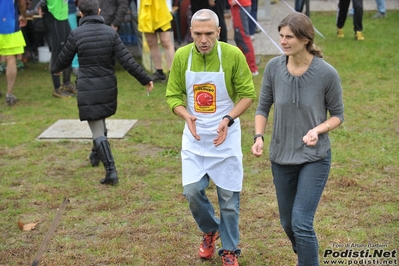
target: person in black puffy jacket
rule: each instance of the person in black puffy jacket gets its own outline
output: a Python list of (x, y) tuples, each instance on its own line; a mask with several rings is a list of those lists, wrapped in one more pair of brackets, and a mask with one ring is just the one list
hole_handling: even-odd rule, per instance
[(93, 147), (90, 156), (90, 161), (93, 166), (98, 166), (101, 160), (106, 171), (106, 176), (99, 183), (114, 185), (118, 183), (118, 178), (113, 157), (111, 151), (106, 132), (105, 119), (115, 114), (117, 107), (117, 80), (115, 74), (115, 58), (133, 76), (150, 92), (153, 88), (153, 82), (150, 77), (141, 66), (134, 59), (122, 42), (117, 32), (109, 26), (105, 25), (102, 17), (98, 15), (100, 11), (98, 0), (79, 0), (78, 5), (81, 13), (80, 26), (70, 32), (68, 39), (59, 56), (51, 66), (51, 72), (57, 75), (63, 70), (70, 66), (75, 54), (78, 54), (79, 65), (79, 69), (77, 81), (77, 98), (79, 113), (79, 117), (81, 121), (88, 121), (88, 123), (93, 135)]

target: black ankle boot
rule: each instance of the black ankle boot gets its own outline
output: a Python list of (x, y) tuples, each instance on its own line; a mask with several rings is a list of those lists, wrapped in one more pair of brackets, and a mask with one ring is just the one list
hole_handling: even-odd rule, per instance
[(94, 144), (94, 140), (93, 142), (93, 146), (91, 152), (89, 156), (90, 162), (93, 167), (99, 166), (100, 162), (100, 160), (96, 152), (96, 150)]
[(101, 184), (105, 184), (116, 185), (118, 182), (118, 177), (115, 166), (114, 160), (107, 137), (103, 136), (97, 138), (93, 141), (95, 146), (96, 152), (99, 158), (102, 162), (106, 171), (106, 175), (105, 178), (100, 181)]

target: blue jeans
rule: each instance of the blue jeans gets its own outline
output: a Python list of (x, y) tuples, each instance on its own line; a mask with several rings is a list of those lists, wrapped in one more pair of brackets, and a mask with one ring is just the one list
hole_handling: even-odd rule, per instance
[(326, 157), (318, 161), (296, 165), (281, 165), (272, 162), (272, 168), (273, 180), (276, 190), (281, 225), (291, 242), (294, 251), (298, 256), (298, 266), (310, 266), (319, 265), (318, 252), (318, 243), (313, 224), (315, 213), (329, 174), (331, 162), (331, 151), (329, 150)]
[(376, 3), (378, 12), (385, 14), (386, 10), (385, 4), (385, 0), (376, 0)]
[(240, 196), (240, 192), (236, 192), (230, 191), (217, 187), (218, 200), (220, 211), (220, 220), (216, 217), (213, 205), (211, 204), (206, 195), (205, 190), (209, 185), (209, 177), (206, 173), (200, 181), (184, 186), (184, 190), (183, 194), (188, 201), (190, 210), (199, 228), (203, 233), (207, 233), (219, 231), (222, 244), (222, 247), (219, 251), (219, 256), (225, 250), (234, 252), (238, 255), (240, 254), (241, 250), (237, 248), (239, 241), (239, 216)]

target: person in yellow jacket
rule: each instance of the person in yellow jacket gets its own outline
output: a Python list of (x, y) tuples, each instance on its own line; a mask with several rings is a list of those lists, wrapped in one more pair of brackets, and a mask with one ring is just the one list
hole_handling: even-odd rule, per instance
[(140, 0), (138, 4), (139, 8), (138, 17), (138, 30), (144, 33), (147, 43), (150, 49), (150, 53), (155, 66), (156, 70), (152, 76), (152, 80), (155, 82), (166, 82), (167, 78), (163, 71), (161, 53), (158, 44), (158, 37), (164, 50), (168, 70), (171, 68), (172, 62), (175, 52), (174, 44), (171, 36), (172, 26), (171, 22), (173, 18), (171, 14), (171, 1), (165, 0)]

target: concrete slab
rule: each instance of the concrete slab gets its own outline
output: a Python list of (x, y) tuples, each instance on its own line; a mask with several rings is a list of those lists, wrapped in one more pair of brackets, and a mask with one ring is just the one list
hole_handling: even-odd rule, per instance
[[(38, 138), (40, 140), (60, 140), (64, 139), (75, 140), (92, 140), (92, 134), (87, 122), (88, 121), (83, 121), (71, 119), (60, 119), (43, 132)], [(106, 126), (108, 130), (108, 138), (120, 139), (124, 137), (129, 130), (135, 125), (138, 120), (116, 119), (106, 119)]]

